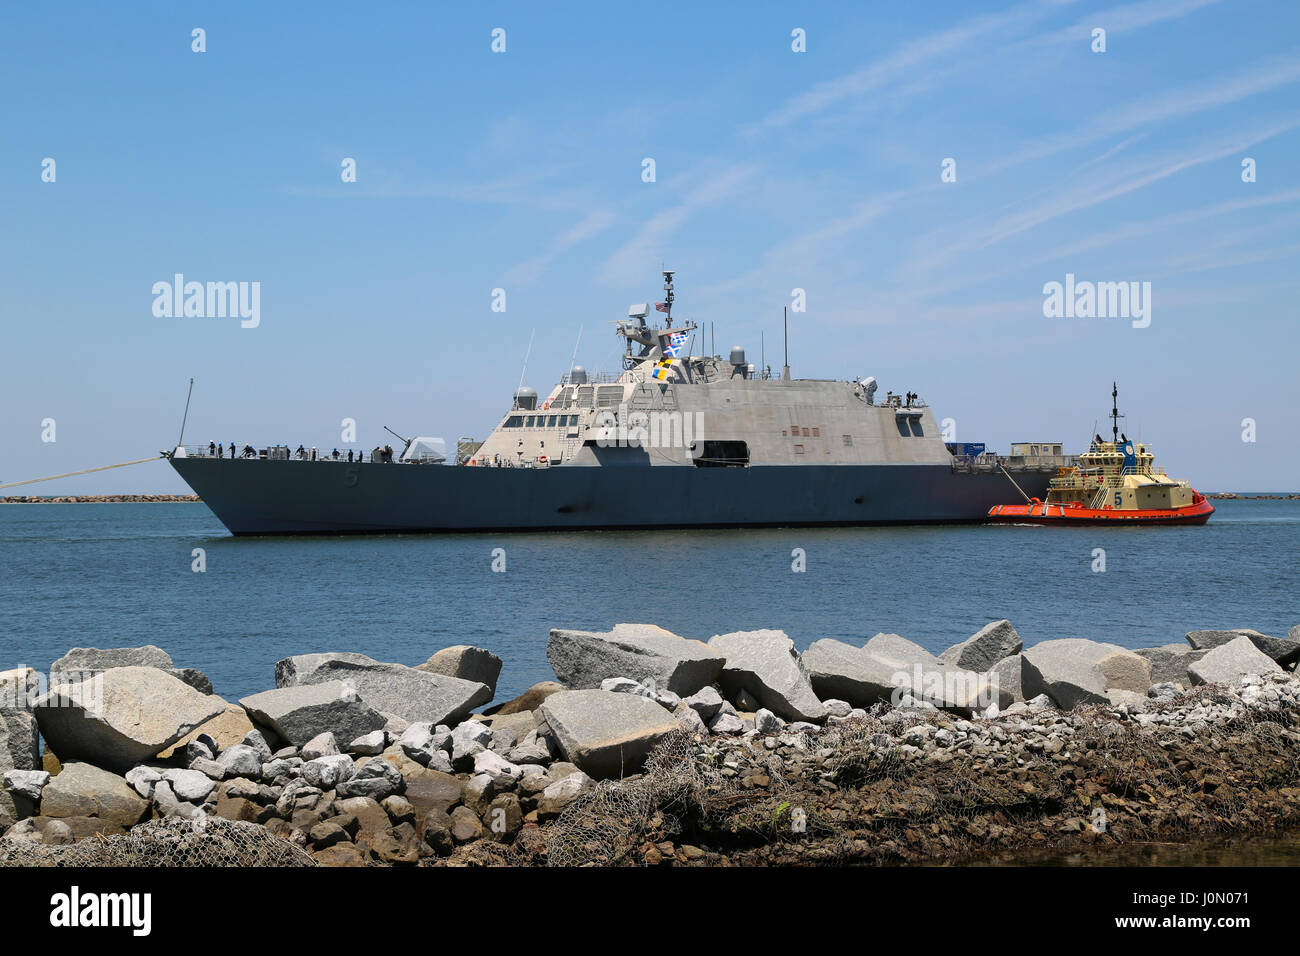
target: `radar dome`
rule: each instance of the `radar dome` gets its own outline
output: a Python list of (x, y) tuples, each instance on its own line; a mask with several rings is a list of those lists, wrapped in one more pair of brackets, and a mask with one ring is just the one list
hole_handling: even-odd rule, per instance
[(746, 365), (746, 360), (744, 347), (737, 345), (731, 348), (729, 361), (734, 366), (742, 366)]
[(587, 384), (588, 379), (587, 372), (583, 366), (579, 365), (575, 365), (570, 372), (569, 383), (575, 385), (582, 385)]
[(524, 386), (518, 389), (515, 394), (515, 403), (518, 408), (525, 410), (535, 410), (537, 403), (538, 393), (531, 387)]

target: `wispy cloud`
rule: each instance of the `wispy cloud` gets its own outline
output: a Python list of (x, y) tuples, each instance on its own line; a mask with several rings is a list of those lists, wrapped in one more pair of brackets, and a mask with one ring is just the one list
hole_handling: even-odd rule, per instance
[(1233, 104), (1248, 97), (1300, 81), (1300, 55), (1277, 59), (1225, 79), (1219, 79), (1152, 96), (1107, 112), (1096, 120), (1056, 136), (1041, 139), (981, 168), (979, 175), (990, 175), (1027, 162), (1043, 159), (1063, 152), (1086, 147), (1109, 138)]
[(1051, 12), (1062, 3), (1038, 0), (1001, 13), (978, 16), (945, 30), (925, 36), (907, 43), (878, 62), (837, 79), (820, 83), (808, 91), (787, 101), (745, 131), (751, 133), (784, 127), (826, 110), (846, 100), (854, 99), (901, 81), (916, 80), (915, 73), (928, 65), (945, 59), (980, 40), (1029, 23)]
[(529, 284), (536, 281), (555, 259), (574, 246), (598, 235), (610, 227), (616, 221), (613, 211), (607, 208), (601, 208), (593, 211), (556, 238), (545, 252), (538, 256), (519, 264), (507, 271), (506, 280), (514, 283)]
[(681, 201), (652, 216), (644, 222), (636, 234), (607, 260), (601, 272), (602, 282), (613, 283), (634, 281), (646, 274), (646, 263), (666, 257), (669, 251), (666, 247), (670, 238), (690, 217), (703, 208), (718, 204), (735, 196), (739, 190), (757, 171), (756, 164), (748, 163), (730, 166), (706, 179), (691, 189)]

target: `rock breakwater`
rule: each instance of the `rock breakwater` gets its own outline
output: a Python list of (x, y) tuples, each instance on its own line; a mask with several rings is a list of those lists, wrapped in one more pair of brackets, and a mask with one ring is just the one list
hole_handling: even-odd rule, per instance
[(610, 632), (552, 630), (549, 650), (563, 683), (541, 683), (514, 700), (488, 708), (503, 662), (486, 650), (457, 645), (415, 669), (349, 653), (307, 653), (274, 664), (275, 687), (230, 704), (159, 648), (74, 649), (52, 668), (48, 686), (29, 668), (0, 673), (0, 862), (86, 861), (89, 835), (115, 842), (105, 858), (123, 860), (136, 830), (188, 821), (184, 866), (196, 841), (228, 839), (232, 827), (256, 828), (258, 858), (332, 865), (742, 864), (883, 863), (959, 860), (1011, 848), (1107, 845), (1300, 825), (1300, 627), (1283, 639), (1242, 630), (1189, 632), (1186, 644), (1133, 652), (1100, 642), (1066, 639), (1023, 648), (1011, 623), (1000, 620), (938, 657), (898, 635), (876, 635), (862, 647), (823, 639), (801, 654), (780, 631), (739, 632), (696, 642), (651, 625), (622, 624)]

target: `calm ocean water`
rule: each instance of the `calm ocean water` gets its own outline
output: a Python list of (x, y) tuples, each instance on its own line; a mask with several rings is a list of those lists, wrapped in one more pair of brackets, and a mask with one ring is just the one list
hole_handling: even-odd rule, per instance
[[(696, 639), (736, 629), (782, 628), (802, 647), (823, 636), (860, 644), (878, 631), (895, 631), (937, 652), (995, 619), (1009, 617), (1027, 643), (1076, 635), (1137, 647), (1180, 641), (1189, 629), (1238, 626), (1284, 636), (1300, 617), (1300, 501), (1223, 501), (1208, 525), (1200, 528), (1120, 528), (946, 527), (309, 538), (231, 538), (203, 504), (0, 505), (0, 608), (0, 669), (24, 664), (44, 671), (71, 646), (161, 645), (180, 665), (201, 668), (228, 700), (274, 686), (273, 662), (295, 653), (354, 650), (381, 660), (418, 664), (442, 646), (465, 643), (487, 647), (505, 659), (497, 700), (507, 699), (537, 681), (553, 678), (544, 656), (551, 626), (603, 629), (619, 621), (649, 621)], [(206, 573), (191, 571), (193, 548), (206, 550)], [(806, 573), (791, 572), (794, 548), (806, 551)], [(491, 571), (494, 548), (505, 548), (506, 573)], [(1105, 573), (1092, 571), (1097, 547), (1105, 550)]]

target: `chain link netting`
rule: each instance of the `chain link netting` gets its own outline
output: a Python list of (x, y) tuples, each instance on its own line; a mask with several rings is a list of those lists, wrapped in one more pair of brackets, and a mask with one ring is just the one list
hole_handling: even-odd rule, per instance
[(260, 824), (209, 817), (198, 820), (171, 817), (139, 824), (125, 834), (93, 836), (71, 844), (57, 845), (0, 840), (0, 867), (298, 867), (319, 865), (308, 852), (276, 836)]
[[(1300, 781), (1300, 735), (1295, 734), (1295, 695), (1244, 704), (1241, 690), (1210, 686), (1195, 689), (1169, 702), (1149, 702), (1143, 722), (1105, 705), (1082, 706), (1072, 711), (1046, 709), (966, 722), (944, 713), (880, 707), (817, 731), (777, 734), (772, 749), (763, 737), (725, 740), (676, 733), (651, 755), (643, 776), (601, 783), (569, 806), (547, 833), (548, 862), (560, 866), (641, 862), (636, 851), (664, 838), (700, 841), (744, 862), (893, 862), (955, 858), (995, 846), (1008, 848), (1076, 841), (1114, 844), (1264, 825), (1268, 801), (1260, 788), (1295, 788)], [(924, 743), (958, 725), (971, 731), (965, 742), (945, 737), (945, 746), (925, 749)], [(1292, 803), (1273, 801), (1279, 814), (1297, 814)]]

